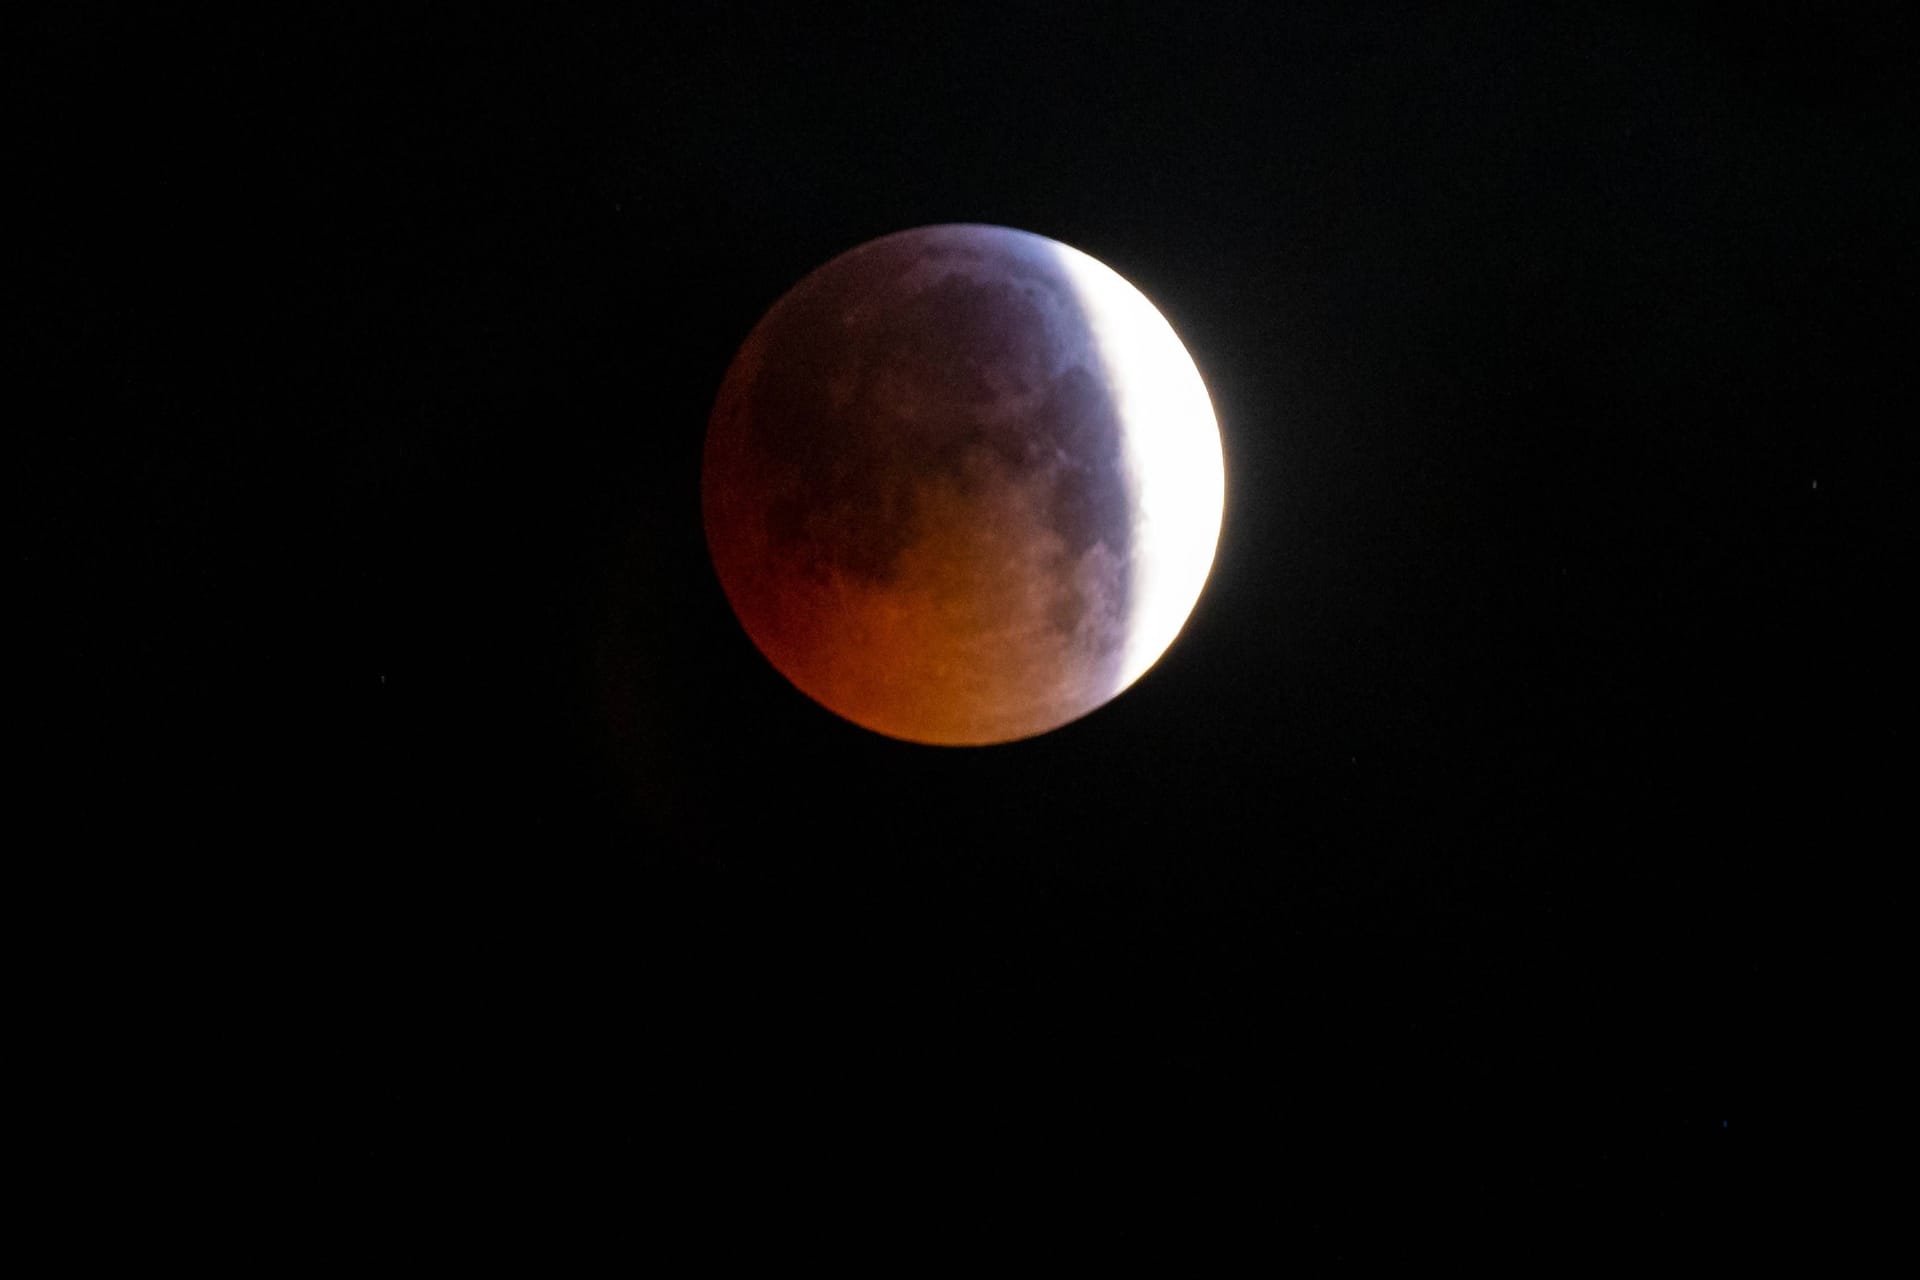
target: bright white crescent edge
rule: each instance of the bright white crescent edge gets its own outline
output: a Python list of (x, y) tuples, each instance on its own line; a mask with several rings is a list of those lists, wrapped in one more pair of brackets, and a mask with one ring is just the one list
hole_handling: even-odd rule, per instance
[(1224, 465), (1219, 431), (1211, 400), (1196, 365), (1170, 324), (1138, 289), (1102, 262), (1067, 245), (1050, 242), (1083, 309), (1106, 370), (1121, 421), (1128, 472), (1137, 488), (1130, 626), (1114, 693), (1127, 689), (1159, 659), (1181, 631), (1208, 577), (1216, 552), (1224, 505)]

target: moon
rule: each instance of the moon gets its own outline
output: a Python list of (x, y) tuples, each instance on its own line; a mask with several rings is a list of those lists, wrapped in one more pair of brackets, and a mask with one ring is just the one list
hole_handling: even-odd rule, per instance
[(986, 746), (1044, 734), (1100, 708), (1134, 684), (1167, 650), (1187, 620), (1212, 566), (1222, 518), (1224, 474), (1219, 428), (1200, 372), (1170, 325), (1138, 289), (1090, 255), (1040, 235), (996, 225), (947, 224), (901, 231), (852, 248), (805, 276), (763, 316), (727, 368), (708, 423), (702, 470), (702, 511), (709, 552), (726, 598), (754, 646), (801, 692), (846, 720), (892, 738), (943, 746)]

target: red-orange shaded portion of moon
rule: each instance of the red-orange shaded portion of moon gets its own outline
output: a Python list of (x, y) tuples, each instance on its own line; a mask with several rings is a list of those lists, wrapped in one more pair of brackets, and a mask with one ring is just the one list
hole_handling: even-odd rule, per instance
[(955, 224), (897, 233), (846, 252), (800, 281), (753, 329), (726, 374), (709, 423), (703, 469), (703, 516), (715, 570), (743, 629), (774, 667), (814, 701), (850, 721), (891, 737), (940, 745), (984, 745), (1036, 736), (1090, 713), (1130, 685), (1175, 637), (1203, 583), (1221, 520), (1219, 436), (1197, 371), (1169, 327), (1138, 292), (1092, 258), (1046, 238), (1002, 227)]

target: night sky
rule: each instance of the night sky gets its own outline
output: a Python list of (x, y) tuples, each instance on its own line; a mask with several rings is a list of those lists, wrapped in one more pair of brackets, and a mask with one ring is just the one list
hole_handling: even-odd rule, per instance
[[(1890, 591), (1878, 538), (1894, 474), (1875, 455), (1904, 418), (1913, 200), (1899, 21), (1805, 6), (1714, 12), (1667, 5), (898, 6), (885, 11), (636, 5), (579, 12), (393, 4), (307, 22), (281, 12), (198, 26), (103, 5), (70, 5), (29, 25), (29, 341), (57, 408), (26, 439), (34, 512), (22, 553), (54, 664), (36, 772), (63, 789), (61, 916), (126, 944), (76, 958), (120, 1050), (93, 1068), (154, 1113), (176, 1108), (173, 1080), (244, 1133), (254, 1194), (349, 1227), (443, 1221), (469, 1245), (508, 1230), (644, 1262), (657, 1227), (822, 1240), (908, 1218), (1047, 1222), (1126, 1192), (1128, 1232), (1197, 1204), (1221, 1221), (1364, 1254), (1412, 1213), (1476, 1234), (1623, 1205), (1627, 1225), (1748, 1238), (1799, 1099), (1790, 1053), (1822, 999), (1809, 940), (1893, 754), (1868, 607)], [(1179, 640), (1133, 690), (1051, 736), (988, 750), (917, 748), (845, 724), (792, 690), (747, 642), (711, 573), (698, 516), (701, 434), (727, 361), (768, 306), (814, 266), (888, 231), (958, 220), (1014, 225), (1084, 249), (1145, 291), (1188, 344), (1221, 418), (1228, 496), (1215, 572)]]

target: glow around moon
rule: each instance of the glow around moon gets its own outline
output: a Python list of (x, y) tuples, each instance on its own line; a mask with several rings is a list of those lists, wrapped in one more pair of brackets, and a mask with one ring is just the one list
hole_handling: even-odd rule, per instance
[(983, 745), (1040, 735), (1098, 708), (1137, 681), (1165, 652), (1187, 619), (1210, 570), (1221, 522), (1224, 482), (1219, 433), (1201, 374), (1170, 326), (1143, 294), (1101, 262), (1062, 243), (1008, 228), (963, 224), (907, 230), (852, 249), (804, 278), (757, 324), (726, 373), (709, 425), (702, 477), (707, 540), (722, 587), (748, 635), (782, 675), (825, 708), (881, 734), (936, 745)]

